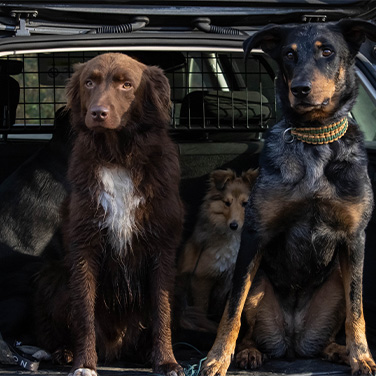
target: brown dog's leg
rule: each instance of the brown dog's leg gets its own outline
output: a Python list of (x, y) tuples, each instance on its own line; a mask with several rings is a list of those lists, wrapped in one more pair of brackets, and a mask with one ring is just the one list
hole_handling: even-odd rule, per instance
[[(164, 374), (168, 376), (184, 376), (184, 372), (182, 368), (177, 362), (173, 353), (171, 341), (171, 295), (173, 274), (172, 274), (173, 266), (165, 264), (163, 268), (159, 265), (155, 266), (150, 282), (152, 295), (153, 329), (153, 368), (154, 372)], [(167, 270), (170, 275), (165, 275)], [(161, 264), (165, 260), (159, 260)], [(175, 254), (171, 250), (171, 254)]]
[(346, 320), (345, 324), (346, 336), (346, 345), (349, 356), (349, 360), (353, 375), (367, 375), (371, 374), (375, 375), (376, 371), (376, 366), (368, 347), (365, 331), (365, 322), (363, 314), (362, 293), (362, 281), (364, 254), (364, 249), (365, 237), (364, 232), (358, 237), (354, 238), (353, 243), (341, 250), (340, 257), (340, 262), (345, 292), (346, 304)]
[(74, 376), (96, 375), (97, 356), (96, 349), (95, 320), (94, 308), (95, 300), (95, 294), (96, 286), (94, 274), (86, 260), (82, 259), (75, 266), (71, 276), (70, 282), (72, 294), (72, 332), (74, 347), (74, 356), (72, 370)]
[(235, 348), (236, 342), (239, 332), (241, 321), (241, 316), (245, 302), (253, 280), (260, 264), (261, 258), (261, 253), (257, 252), (258, 248), (258, 237), (256, 232), (250, 232), (246, 229), (243, 229), (241, 244), (236, 264), (231, 293), (221, 320), (215, 342), (207, 357), (200, 375), (209, 376), (217, 375), (221, 376), (225, 375), (230, 364)]
[(98, 272), (98, 263), (96, 259), (98, 250), (101, 250), (99, 236), (94, 229), (91, 233), (91, 238), (88, 240), (80, 230), (83, 224), (72, 221), (69, 237), (70, 241), (70, 249), (67, 257), (69, 257), (70, 272), (69, 285), (71, 302), (70, 303), (71, 310), (70, 315), (72, 342), (74, 347), (73, 352), (73, 364), (71, 372), (74, 376), (89, 376), (96, 375), (97, 358), (96, 345), (95, 322), (95, 310), (96, 284)]

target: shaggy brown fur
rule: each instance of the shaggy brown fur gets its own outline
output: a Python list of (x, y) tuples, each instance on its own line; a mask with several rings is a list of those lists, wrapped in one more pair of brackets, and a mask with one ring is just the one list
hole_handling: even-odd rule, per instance
[(199, 217), (192, 235), (186, 244), (183, 252), (178, 261), (178, 281), (183, 291), (178, 292), (187, 296), (187, 306), (183, 308), (180, 324), (185, 329), (215, 332), (224, 307), (231, 284), (231, 280), (240, 243), (240, 237), (244, 221), (244, 207), (248, 200), (251, 188), (257, 176), (257, 170), (250, 169), (237, 178), (235, 171), (228, 170), (215, 170), (210, 174), (208, 190), (200, 209)]
[(172, 352), (170, 322), (170, 302), (174, 273), (174, 261), (182, 227), (183, 212), (178, 190), (180, 175), (177, 150), (168, 135), (170, 116), (170, 90), (168, 81), (159, 68), (147, 66), (123, 54), (103, 54), (77, 67), (67, 87), (68, 107), (71, 111), (73, 126), (76, 136), (68, 173), (71, 189), (65, 224), (66, 256), (64, 260), (67, 274), (59, 272), (59, 266), (55, 266), (60, 279), (53, 282), (42, 272), (39, 303), (48, 308), (40, 324), (42, 345), (51, 351), (59, 350), (60, 356), (64, 356), (73, 349), (73, 361), (72, 374), (77, 375), (94, 375), (97, 363), (97, 347), (100, 357), (109, 360), (131, 350), (145, 354), (141, 338), (147, 339), (152, 348), (150, 357), (154, 371), (171, 375), (183, 375), (182, 369), (177, 363)]

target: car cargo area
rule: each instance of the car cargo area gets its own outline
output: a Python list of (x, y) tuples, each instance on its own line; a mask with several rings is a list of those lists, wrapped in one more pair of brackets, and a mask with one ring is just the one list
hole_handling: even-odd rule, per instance
[[(227, 23), (220, 6), (211, 8), (215, 12), (210, 22), (217, 23), (218, 29), (206, 31), (207, 19), (197, 21), (193, 7), (186, 6), (176, 22), (169, 6), (154, 11), (162, 20), (138, 18), (141, 9), (131, 1), (130, 11), (136, 14), (125, 16), (127, 22), (118, 22), (115, 6), (104, 16), (111, 29), (106, 31), (97, 12), (89, 24), (83, 15), (88, 5), (82, 5), (72, 17), (73, 3), (66, 10), (52, 4), (40, 10), (47, 20), (57, 9), (65, 22), (64, 31), (53, 35), (56, 25), (50, 20), (33, 24), (33, 13), (16, 12), (12, 33), (26, 32), (7, 39), (11, 25), (0, 31), (0, 173), (0, 301), (0, 376), (23, 375), (67, 375), (71, 366), (54, 364), (49, 360), (42, 360), (36, 372), (16, 364), (5, 344), (22, 343), (25, 354), (30, 346), (36, 346), (33, 311), (34, 295), (33, 277), (46, 262), (58, 264), (63, 259), (62, 219), (70, 188), (67, 178), (68, 164), (76, 134), (72, 131), (70, 113), (67, 109), (66, 86), (76, 67), (98, 55), (109, 52), (123, 53), (147, 65), (160, 67), (168, 79), (171, 89), (171, 119), (169, 133), (178, 150), (181, 178), (179, 189), (185, 212), (182, 239), (178, 251), (180, 255), (198, 220), (200, 208), (208, 189), (211, 173), (215, 170), (232, 169), (238, 176), (250, 169), (257, 169), (266, 134), (281, 118), (277, 88), (277, 63), (259, 49), (253, 51), (245, 61), (242, 47), (243, 40), (274, 15), (264, 6), (262, 15), (244, 16), (244, 4), (237, 2), (236, 13)], [(359, 97), (350, 115), (357, 122), (364, 133), (369, 161), (368, 169), (374, 193), (376, 188), (376, 59), (374, 42), (368, 42), (367, 49), (357, 60), (357, 72), (359, 80)], [(241, 370), (231, 365), (227, 375), (288, 376), (349, 375), (351, 367), (318, 359), (293, 359), (266, 360), (257, 370)], [(200, 367), (215, 339), (215, 333), (179, 328), (173, 311), (172, 345), (176, 359), (184, 368), (185, 376), (198, 376)], [(374, 211), (367, 229), (363, 284), (363, 300), (367, 339), (374, 357), (376, 353), (376, 294), (374, 279), (376, 264), (376, 216)], [(98, 375), (103, 376), (127, 375), (132, 376), (156, 375), (149, 366), (132, 359), (98, 364)], [(302, 11), (290, 4), (292, 11), (288, 16), (276, 5), (277, 21), (286, 22), (323, 21), (309, 0)], [(342, 8), (327, 4), (326, 14), (334, 20), (344, 17), (347, 11), (353, 16), (360, 4), (350, 1)], [(126, 25), (136, 25), (143, 31), (122, 30)], [(338, 342), (344, 344), (345, 335), (343, 327), (338, 336)], [(176, 312), (181, 310), (179, 296), (175, 296)], [(4, 4), (0, 3), (0, 25), (4, 14)], [(375, 18), (373, 6), (365, 14)], [(32, 217), (22, 209), (26, 206), (33, 212)], [(252, 20), (255, 25), (251, 28), (244, 25)], [(27, 192), (28, 200), (20, 199)]]

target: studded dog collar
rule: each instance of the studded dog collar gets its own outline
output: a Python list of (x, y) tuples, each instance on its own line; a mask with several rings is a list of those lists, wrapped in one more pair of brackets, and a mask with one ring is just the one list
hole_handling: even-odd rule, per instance
[[(284, 136), (285, 142), (291, 142), (295, 139), (299, 140), (306, 143), (313, 144), (327, 144), (335, 141), (342, 137), (346, 133), (348, 126), (348, 118), (344, 117), (338, 122), (321, 127), (316, 127), (298, 128), (294, 127), (286, 129)], [(286, 139), (286, 132), (291, 131), (292, 139)]]

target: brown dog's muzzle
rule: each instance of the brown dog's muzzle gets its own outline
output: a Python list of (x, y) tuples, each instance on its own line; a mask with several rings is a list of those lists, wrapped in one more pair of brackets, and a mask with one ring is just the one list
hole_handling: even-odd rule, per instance
[(93, 104), (88, 109), (86, 114), (85, 119), (86, 126), (90, 129), (100, 130), (101, 129), (117, 129), (120, 125), (120, 118), (116, 115), (116, 111), (114, 111), (113, 106)]
[(107, 107), (103, 106), (93, 106), (91, 109), (90, 113), (94, 121), (104, 121), (108, 118), (109, 110)]

